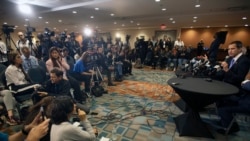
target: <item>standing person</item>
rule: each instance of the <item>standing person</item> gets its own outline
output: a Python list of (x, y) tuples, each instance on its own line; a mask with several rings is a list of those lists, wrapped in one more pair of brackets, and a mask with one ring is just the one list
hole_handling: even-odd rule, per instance
[(0, 38), (0, 63), (1, 63), (6, 66), (8, 66), (8, 59), (7, 56), (8, 58), (7, 54), (7, 52), (8, 54), (6, 45), (2, 40), (2, 38)]
[(208, 51), (208, 58), (211, 64), (214, 65), (216, 63), (217, 55), (221, 42), (219, 37), (219, 33), (217, 31), (213, 37), (214, 39), (210, 46), (209, 50)]
[(178, 51), (182, 49), (184, 47), (184, 43), (180, 38), (179, 36), (175, 42), (174, 41), (174, 46)]
[(36, 56), (36, 52), (37, 50), (36, 46), (32, 43), (31, 45), (30, 42), (30, 41), (26, 39), (23, 33), (24, 32), (18, 32), (18, 35), (19, 39), (16, 43), (18, 52), (20, 52), (22, 55), (21, 49), (24, 47), (28, 47), (31, 52), (32, 55), (35, 56)]
[[(71, 140), (78, 141), (88, 140), (89, 141), (93, 141), (96, 139), (94, 131), (91, 125), (91, 124), (86, 117), (86, 113), (85, 112), (81, 110), (76, 108), (76, 106), (73, 102), (70, 97), (64, 96), (60, 96), (53, 100), (49, 108), (51, 110), (50, 112), (52, 124), (50, 138), (53, 141)], [(77, 115), (80, 121), (80, 125), (84, 127), (87, 130), (84, 130), (81, 128), (70, 123), (69, 119), (73, 113), (77, 113)]]
[(30, 68), (34, 68), (38, 67), (38, 63), (37, 59), (33, 56), (31, 54), (30, 49), (29, 51), (28, 47), (23, 47), (21, 50), (23, 54), (21, 57), (23, 61), (23, 67), (25, 72), (27, 73)]
[(199, 43), (198, 41), (197, 48), (197, 56), (201, 56), (203, 51), (204, 45), (204, 43), (202, 39), (201, 39)]

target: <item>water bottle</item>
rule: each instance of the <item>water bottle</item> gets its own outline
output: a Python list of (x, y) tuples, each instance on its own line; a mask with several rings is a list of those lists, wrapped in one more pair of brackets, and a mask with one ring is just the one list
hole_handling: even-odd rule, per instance
[(114, 126), (112, 130), (111, 139), (112, 141), (116, 141), (117, 140), (116, 127)]

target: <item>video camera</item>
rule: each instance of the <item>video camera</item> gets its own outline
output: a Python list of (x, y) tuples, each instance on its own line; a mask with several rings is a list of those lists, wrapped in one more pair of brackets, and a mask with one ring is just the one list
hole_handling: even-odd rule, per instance
[(26, 29), (27, 30), (25, 36), (25, 38), (30, 39), (34, 37), (33, 35), (32, 37), (32, 32), (35, 32), (37, 30), (33, 27), (28, 26)]
[(8, 35), (12, 32), (14, 32), (15, 26), (13, 25), (2, 25), (2, 29), (3, 33), (4, 33)]
[(39, 40), (45, 41), (50, 40), (51, 35), (52, 36), (55, 36), (55, 32), (50, 30), (51, 29), (45, 28), (44, 31), (44, 33), (36, 35), (38, 36), (36, 37), (40, 39)]
[(60, 36), (60, 40), (64, 42), (67, 37), (67, 35), (65, 31), (64, 32), (60, 32), (62, 33), (58, 36)]

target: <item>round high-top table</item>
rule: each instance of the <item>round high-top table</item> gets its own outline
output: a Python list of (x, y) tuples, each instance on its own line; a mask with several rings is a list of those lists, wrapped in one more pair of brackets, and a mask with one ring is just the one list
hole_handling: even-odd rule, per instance
[(211, 134), (202, 121), (199, 114), (199, 110), (210, 104), (214, 103), (215, 102), (223, 97), (239, 93), (239, 89), (235, 86), (221, 81), (213, 80), (209, 78), (200, 78), (189, 77), (185, 78), (173, 78), (169, 80), (168, 79), (168, 83), (178, 94), (187, 105), (189, 110), (185, 113), (175, 118), (174, 119), (178, 130), (180, 134), (180, 136), (189, 136), (204, 137), (213, 138), (212, 134)]

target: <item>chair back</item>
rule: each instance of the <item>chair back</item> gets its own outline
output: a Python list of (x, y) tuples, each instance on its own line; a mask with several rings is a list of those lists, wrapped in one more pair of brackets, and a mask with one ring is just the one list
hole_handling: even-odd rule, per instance
[(0, 73), (6, 69), (7, 67), (5, 65), (1, 64), (0, 65)]
[(46, 63), (44, 61), (40, 60), (39, 59), (38, 63), (40, 67), (41, 68), (46, 72), (47, 72)]
[(35, 68), (30, 68), (28, 71), (28, 76), (29, 76), (32, 83), (34, 83), (43, 84), (46, 80), (46, 72), (42, 69), (44, 68), (41, 68), (40, 66)]

